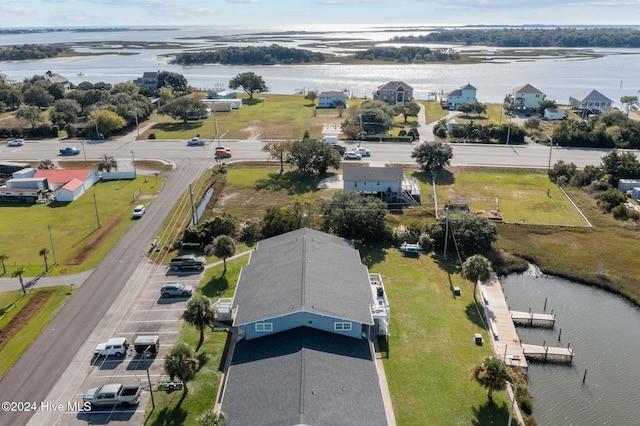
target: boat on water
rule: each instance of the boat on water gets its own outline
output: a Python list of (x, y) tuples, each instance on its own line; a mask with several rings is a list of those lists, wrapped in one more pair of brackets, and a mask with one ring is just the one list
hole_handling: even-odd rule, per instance
[(83, 72), (80, 72), (76, 75), (80, 76), (84, 76), (87, 75)]

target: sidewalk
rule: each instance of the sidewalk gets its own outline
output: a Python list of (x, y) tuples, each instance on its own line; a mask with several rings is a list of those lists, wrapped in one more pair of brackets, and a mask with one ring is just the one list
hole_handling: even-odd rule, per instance
[[(72, 285), (79, 287), (84, 283), (94, 270), (92, 269), (75, 274), (58, 276), (23, 277), (25, 288), (58, 286), (65, 285)], [(9, 272), (4, 276), (0, 277), (0, 292), (3, 292), (21, 289), (19, 279), (18, 277), (11, 278)]]

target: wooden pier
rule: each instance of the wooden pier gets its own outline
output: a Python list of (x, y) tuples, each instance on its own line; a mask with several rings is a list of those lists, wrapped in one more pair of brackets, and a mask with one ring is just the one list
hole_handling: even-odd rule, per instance
[(570, 348), (554, 347), (526, 344), (521, 344), (525, 357), (529, 360), (537, 360), (545, 362), (563, 362), (571, 364), (574, 356), (574, 350)]
[(549, 314), (541, 313), (526, 312), (516, 311), (510, 310), (511, 316), (513, 322), (518, 325), (522, 325), (532, 327), (542, 327), (553, 328), (555, 325), (556, 317), (554, 313)]

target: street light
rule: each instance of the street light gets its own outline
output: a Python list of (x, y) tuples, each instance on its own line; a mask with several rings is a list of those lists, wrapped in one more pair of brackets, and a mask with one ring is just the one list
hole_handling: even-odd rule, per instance
[(141, 138), (140, 137), (139, 128), (138, 116), (137, 113), (137, 109), (132, 109), (134, 110), (128, 111), (131, 113), (132, 111), (135, 115), (136, 126), (137, 134), (137, 139)]
[(85, 152), (84, 140), (81, 140), (82, 149), (84, 157), (85, 163), (85, 167), (87, 163), (86, 150)]
[(135, 161), (135, 156), (133, 151), (130, 151), (130, 152), (132, 155), (132, 159), (134, 172), (134, 176), (137, 176)]
[(151, 397), (152, 405), (152, 410), (155, 410), (155, 404), (153, 390), (153, 385), (151, 382), (149, 371), (149, 362), (146, 360), (152, 357), (150, 350), (151, 346), (148, 346), (145, 350), (144, 352), (146, 371), (148, 379), (150, 393)]
[(548, 135), (550, 148), (549, 154), (548, 167), (548, 172), (550, 171), (551, 165), (551, 160), (553, 143), (553, 139), (549, 136)]

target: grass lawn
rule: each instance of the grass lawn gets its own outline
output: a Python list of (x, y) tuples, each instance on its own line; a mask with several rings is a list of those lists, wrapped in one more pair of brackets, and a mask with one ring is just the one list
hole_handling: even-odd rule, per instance
[[(263, 140), (280, 139), (301, 139), (305, 130), (309, 131), (312, 138), (321, 139), (322, 124), (329, 123), (341, 124), (348, 115), (348, 109), (344, 111), (341, 118), (337, 109), (319, 109), (302, 95), (288, 95), (256, 94), (253, 101), (249, 101), (247, 96), (243, 95), (244, 105), (239, 109), (228, 112), (218, 112), (206, 119), (185, 122), (173, 120), (169, 117), (153, 115), (149, 120), (158, 122), (153, 129), (146, 131), (140, 138), (148, 138), (152, 132), (159, 139), (189, 139), (199, 134), (203, 138), (211, 140), (215, 138), (216, 132), (216, 124), (221, 139), (259, 139)], [(365, 99), (349, 99), (348, 103), (349, 107), (357, 107)]]
[(4, 315), (0, 318), (0, 329), (3, 333), (0, 337), (0, 346), (2, 355), (0, 359), (0, 377), (2, 377), (55, 315), (72, 294), (72, 290), (66, 286), (39, 288), (28, 292), (26, 296), (20, 300), (8, 311), (4, 311), (9, 305), (17, 300), (22, 291), (3, 292), (0, 301)]
[(546, 173), (542, 171), (498, 170), (471, 170), (460, 169), (454, 170), (454, 176), (450, 173), (443, 173), (437, 180), (437, 194), (440, 206), (444, 207), (447, 201), (454, 203), (464, 203), (468, 204), (472, 212), (483, 210), (488, 212), (496, 208), (496, 198), (499, 204), (499, 209), (505, 222), (518, 223), (573, 226), (588, 226), (580, 214), (558, 187), (551, 183)]
[[(7, 274), (19, 267), (24, 266), (27, 271), (24, 277), (35, 276), (44, 272), (43, 258), (38, 255), (41, 248), (49, 249), (48, 260), (50, 266), (54, 260), (48, 228), (50, 226), (56, 256), (59, 266), (50, 271), (50, 274), (61, 275), (68, 274), (95, 267), (124, 234), (132, 224), (131, 211), (136, 204), (148, 204), (161, 188), (163, 183), (163, 179), (151, 179), (140, 176), (136, 180), (99, 182), (90, 188), (76, 201), (69, 203), (55, 202), (47, 204), (19, 205), (4, 205), (0, 212), (0, 243), (2, 253), (8, 256), (6, 262)], [(142, 193), (136, 201), (133, 197), (139, 189)], [(99, 228), (97, 215), (101, 221)]]

